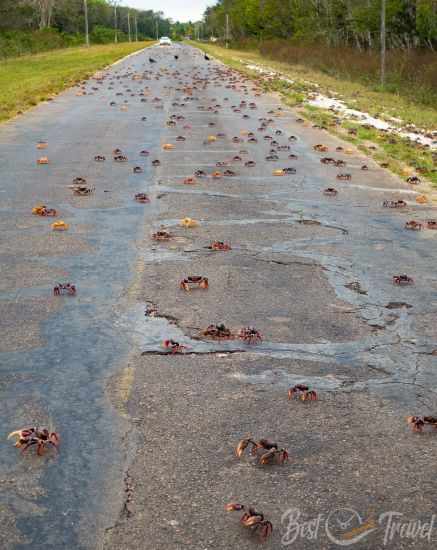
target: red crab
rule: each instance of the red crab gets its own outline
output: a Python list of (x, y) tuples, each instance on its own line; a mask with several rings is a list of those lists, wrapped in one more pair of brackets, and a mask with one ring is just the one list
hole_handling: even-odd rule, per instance
[(163, 341), (163, 347), (168, 350), (172, 354), (183, 353), (187, 348), (187, 346), (182, 345), (175, 341), (170, 339)]
[(144, 204), (146, 203), (150, 203), (150, 199), (146, 193), (139, 193), (135, 195), (135, 199), (136, 201)]
[(189, 276), (180, 282), (180, 288), (188, 292), (194, 287), (197, 287), (203, 289), (208, 289), (209, 285), (208, 278), (201, 276)]
[(386, 208), (403, 208), (407, 206), (407, 203), (403, 200), (384, 200), (382, 206)]
[(426, 424), (430, 425), (437, 429), (437, 417), (427, 416), (407, 416), (407, 422), (411, 427), (414, 432), (422, 432)]
[(68, 283), (59, 283), (54, 287), (53, 292), (55, 296), (65, 295), (69, 295), (72, 296), (76, 295), (76, 287), (74, 284)]
[(262, 336), (259, 331), (252, 327), (243, 327), (238, 333), (238, 338), (249, 344), (254, 344), (258, 343), (262, 341)]
[(306, 385), (302, 384), (298, 384), (288, 390), (288, 398), (289, 400), (293, 399), (296, 394), (302, 401), (308, 401), (306, 400), (314, 401), (318, 399), (317, 393), (313, 390), (312, 390)]
[(220, 241), (214, 241), (207, 248), (216, 251), (228, 251), (232, 250), (231, 245), (227, 243)]
[(230, 330), (223, 323), (218, 325), (209, 325), (206, 330), (202, 332), (202, 336), (207, 336), (214, 339), (232, 339), (233, 336)]
[(106, 157), (101, 155), (96, 155), (94, 158), (95, 161), (98, 162), (104, 162), (106, 159)]
[[(283, 464), (288, 461), (289, 455), (286, 449), (280, 448), (277, 444), (266, 439), (261, 439), (257, 442), (250, 438), (246, 438), (239, 442), (235, 451), (238, 458), (241, 458), (248, 446), (251, 446), (251, 455), (259, 457), (259, 463), (262, 465), (271, 464), (274, 460), (279, 464)], [(260, 451), (262, 454), (258, 455)]]
[(251, 529), (255, 532), (259, 532), (260, 541), (264, 543), (271, 534), (273, 530), (273, 526), (271, 522), (265, 519), (263, 514), (254, 510), (254, 508), (245, 506), (237, 503), (230, 503), (225, 506), (225, 510), (229, 512), (236, 511), (245, 511), (240, 519), (240, 523), (245, 527)]
[(47, 446), (51, 446), (57, 451), (61, 440), (60, 439), (58, 433), (54, 432), (50, 432), (47, 428), (31, 427), (11, 432), (8, 436), (8, 438), (17, 437), (15, 446), (21, 449), (22, 454), (30, 447), (37, 444), (37, 454), (41, 456)]
[(412, 278), (405, 274), (401, 274), (399, 275), (394, 275), (392, 279), (394, 284), (401, 286), (404, 286), (413, 284), (414, 282), (413, 278)]
[(169, 232), (165, 230), (161, 230), (152, 234), (152, 238), (157, 241), (167, 241), (171, 239), (172, 238), (172, 234)]
[(419, 231), (423, 229), (423, 224), (414, 220), (410, 220), (405, 223), (405, 229)]

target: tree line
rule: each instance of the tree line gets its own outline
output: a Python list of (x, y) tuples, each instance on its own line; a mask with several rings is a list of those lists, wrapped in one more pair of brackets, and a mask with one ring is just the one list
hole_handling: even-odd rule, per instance
[(226, 39), (226, 16), (228, 16), (229, 37), (237, 41), (252, 39), (260, 41), (273, 38), (324, 43), (331, 47), (348, 46), (359, 50), (376, 49), (380, 48), (380, 34), (381, 12), (385, 3), (386, 33), (386, 44), (389, 49), (404, 49), (423, 48), (433, 50), (437, 49), (437, 0), (368, 0), (217, 0), (216, 4), (206, 10), (204, 17), (204, 35)]
[(119, 0), (4, 0), (0, 0), (0, 33), (19, 31), (43, 31), (47, 29), (53, 29), (63, 34), (78, 35), (85, 34), (85, 11), (87, 7), (90, 35), (94, 42), (109, 42), (115, 38), (115, 27), (117, 31), (117, 39), (122, 40), (129, 40), (129, 28), (131, 40), (137, 39), (155, 38), (157, 34), (161, 36), (170, 34), (171, 24), (170, 20), (164, 17), (162, 12), (155, 12), (151, 10), (139, 10), (121, 6)]

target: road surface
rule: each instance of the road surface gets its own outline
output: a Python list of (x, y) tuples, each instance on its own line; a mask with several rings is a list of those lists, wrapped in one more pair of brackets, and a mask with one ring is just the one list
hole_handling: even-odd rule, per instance
[[(436, 436), (431, 432), (412, 434), (405, 421), (406, 415), (435, 412), (437, 278), (435, 274), (435, 230), (408, 231), (405, 221), (437, 219), (435, 208), (417, 203), (415, 190), (324, 131), (302, 122), (274, 96), (262, 93), (258, 86), (189, 46), (144, 50), (0, 128), (1, 320), (2, 325), (0, 387), (3, 443), (0, 447), (0, 547), (10, 549), (245, 549), (257, 544), (255, 535), (239, 526), (237, 513), (224, 512), (226, 502), (240, 502), (257, 507), (275, 526), (264, 547), (338, 548), (348, 540), (363, 548), (387, 547), (426, 549), (435, 546), (436, 532), (386, 532), (388, 511), (403, 514), (396, 519), (429, 522), (434, 509)], [(9, 431), (33, 424), (53, 426), (61, 435), (60, 453), (20, 454), (6, 438)], [(239, 460), (233, 449), (246, 436), (271, 439), (290, 451), (289, 463), (261, 467), (248, 455)], [(212, 341), (201, 334), (208, 325), (223, 323), (234, 332), (253, 325), (263, 335), (260, 344), (249, 344), (240, 340)], [(59, 233), (51, 231), (51, 219), (31, 215), (36, 203), (55, 208), (70, 229)], [(316, 402), (287, 401), (288, 387), (305, 382), (320, 396)], [(181, 291), (179, 281), (192, 274), (209, 278), (209, 290)], [(75, 177), (83, 177), (94, 190), (90, 196), (74, 197), (71, 185)], [(52, 296), (56, 282), (71, 282), (77, 285), (77, 296)], [(187, 347), (184, 354), (166, 354), (161, 342), (171, 338)], [(173, 235), (169, 242), (155, 242), (151, 235), (162, 227)], [(411, 286), (393, 285), (393, 276), (406, 273), (415, 280)], [(213, 240), (231, 243), (230, 252), (209, 250)], [(402, 210), (383, 208), (383, 200), (406, 200)], [(347, 163), (341, 168), (319, 162), (324, 155)], [(144, 192), (151, 198), (147, 205), (134, 201), (135, 194)], [(189, 230), (179, 224), (187, 216), (199, 222)], [(113, 162), (113, 151), (119, 147), (127, 162)], [(190, 184), (183, 183), (199, 169), (207, 173)], [(296, 172), (278, 176), (273, 171), (293, 167)], [(350, 173), (350, 181), (337, 180), (337, 173)], [(48, 142), (45, 151), (35, 148), (40, 139)], [(49, 165), (36, 165), (42, 155), (49, 157)], [(327, 153), (314, 150), (315, 144), (327, 145)], [(325, 188), (336, 188), (337, 196), (325, 195)], [(105, 155), (105, 162), (95, 162), (94, 155)]]

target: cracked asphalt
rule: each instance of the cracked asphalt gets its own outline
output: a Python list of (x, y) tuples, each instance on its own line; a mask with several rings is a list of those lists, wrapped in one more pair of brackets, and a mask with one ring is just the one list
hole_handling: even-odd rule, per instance
[[(434, 516), (436, 434), (413, 434), (405, 422), (407, 414), (435, 414), (437, 279), (434, 272), (436, 232), (426, 228), (427, 220), (437, 219), (433, 205), (416, 203), (417, 191), (337, 139), (305, 122), (253, 82), (189, 47), (176, 45), (169, 48), (150, 47), (0, 127), (1, 327), (0, 407), (4, 444), (0, 446), (0, 547), (7, 549), (244, 549), (258, 546), (257, 535), (240, 527), (237, 513), (224, 512), (226, 502), (241, 502), (262, 511), (275, 527), (264, 548), (336, 549), (349, 544), (358, 548), (429, 549), (435, 547), (437, 527), (425, 528)], [(61, 453), (36, 457), (32, 451), (23, 456), (5, 439), (9, 431), (31, 424), (49, 424), (61, 434)], [(238, 460), (233, 449), (246, 436), (271, 439), (290, 451), (289, 463), (260, 467), (249, 454)], [(252, 325), (262, 334), (262, 343), (250, 345), (238, 339), (216, 342), (201, 335), (208, 325), (221, 323), (235, 332)], [(50, 219), (33, 217), (30, 210), (39, 202), (56, 209), (71, 228), (60, 235), (50, 231)], [(309, 384), (320, 396), (316, 402), (287, 401), (287, 389), (299, 383)], [(191, 275), (207, 276), (210, 289), (183, 292), (179, 280)], [(74, 197), (70, 185), (80, 175), (96, 190), (88, 197)], [(54, 297), (51, 290), (57, 281), (77, 284), (77, 297)], [(167, 354), (161, 343), (170, 338), (187, 347), (184, 354)], [(414, 278), (413, 286), (394, 286), (392, 276), (405, 273)], [(168, 242), (156, 242), (151, 235), (163, 227), (173, 235)], [(383, 200), (406, 200), (403, 210), (382, 208)], [(423, 231), (406, 231), (405, 222), (412, 219), (425, 223)], [(231, 243), (231, 251), (210, 251), (212, 241)], [(325, 155), (347, 163), (339, 168), (319, 162)], [(184, 229), (179, 221), (187, 216), (198, 221), (197, 228)], [(183, 182), (199, 169), (207, 174), (189, 185)], [(111, 156), (120, 147), (128, 162), (115, 163)], [(133, 196), (147, 192), (150, 204), (138, 204)], [(294, 167), (295, 173), (276, 176), (274, 170)], [(49, 156), (48, 166), (35, 164), (41, 154)], [(338, 189), (335, 198), (322, 193), (328, 186)], [(351, 173), (351, 181), (338, 181), (337, 173)], [(38, 140), (48, 140), (44, 152), (36, 149)], [(314, 151), (315, 144), (326, 144), (328, 152)], [(105, 155), (105, 162), (94, 162), (94, 155)], [(266, 161), (272, 152), (280, 158)]]

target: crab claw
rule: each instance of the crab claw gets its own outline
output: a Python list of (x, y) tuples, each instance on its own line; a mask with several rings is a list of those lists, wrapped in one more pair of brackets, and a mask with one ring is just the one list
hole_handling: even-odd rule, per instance
[(250, 442), (250, 439), (244, 439), (240, 441), (236, 449), (236, 454), (238, 458), (242, 458), (241, 457), (244, 453)]
[(256, 513), (252, 515), (246, 514), (245, 513), (241, 519), (241, 523), (246, 527), (252, 527), (262, 522), (263, 520), (263, 516)]
[(18, 430), (10, 433), (9, 434), (7, 437), (8, 440), (14, 437), (18, 437), (16, 438), (21, 439), (22, 430)]
[(407, 419), (407, 423), (411, 426), (413, 431), (416, 432), (421, 432), (423, 431), (424, 423), (425, 425), (423, 418), (419, 416), (408, 416)]
[(237, 503), (229, 503), (225, 505), (225, 511), (231, 512), (232, 511), (240, 511), (245, 509), (244, 505)]

